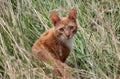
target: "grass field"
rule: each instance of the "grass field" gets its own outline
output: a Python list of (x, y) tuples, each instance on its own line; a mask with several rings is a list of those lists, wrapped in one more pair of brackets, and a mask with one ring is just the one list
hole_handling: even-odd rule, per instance
[(73, 68), (72, 74), (74, 75), (76, 79), (120, 79), (120, 1), (118, 0), (0, 0), (0, 79), (49, 79), (49, 75), (50, 71), (49, 67), (45, 64), (41, 63), (38, 59), (32, 58), (31, 60), (30, 56), (33, 54), (31, 48), (33, 44), (45, 30), (47, 30), (52, 27), (51, 21), (49, 17), (51, 13), (51, 12), (55, 12), (62, 17), (62, 16), (66, 16), (72, 7), (74, 7), (77, 11), (77, 15), (78, 29), (77, 33), (74, 37), (73, 40), (74, 44), (74, 48), (66, 62), (67, 64)]

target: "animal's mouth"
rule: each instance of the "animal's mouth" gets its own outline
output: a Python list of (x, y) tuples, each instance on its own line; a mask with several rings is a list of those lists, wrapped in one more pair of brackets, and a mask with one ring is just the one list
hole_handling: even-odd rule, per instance
[(66, 37), (67, 39), (71, 39), (73, 37)]
[(72, 37), (72, 35), (64, 37), (67, 39), (71, 39)]

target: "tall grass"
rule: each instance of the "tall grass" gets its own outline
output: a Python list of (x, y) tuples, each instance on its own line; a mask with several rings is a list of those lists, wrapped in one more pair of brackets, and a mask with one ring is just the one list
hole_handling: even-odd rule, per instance
[(40, 62), (39, 59), (31, 58), (29, 57), (33, 54), (31, 48), (33, 44), (39, 37), (42, 33), (52, 27), (52, 25), (49, 17), (51, 12), (55, 12), (62, 17), (62, 16), (66, 16), (66, 15), (73, 6), (77, 11), (77, 15), (78, 29), (77, 33), (74, 37), (73, 40), (74, 44), (74, 48), (66, 62), (67, 64), (73, 68), (73, 75), (78, 79), (120, 79), (120, 1), (118, 0), (0, 0), (0, 79), (50, 79), (49, 75), (50, 71), (49, 67), (45, 64)]

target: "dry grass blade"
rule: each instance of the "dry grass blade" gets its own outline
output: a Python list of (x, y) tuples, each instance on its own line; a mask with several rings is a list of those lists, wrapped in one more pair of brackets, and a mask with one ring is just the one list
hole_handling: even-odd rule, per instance
[(90, 1), (78, 0), (44, 0), (0, 0), (0, 78), (3, 79), (49, 79), (50, 77), (50, 73), (51, 69), (48, 65), (41, 62), (37, 59), (35, 57), (31, 58), (28, 57), (34, 54), (33, 53), (31, 49), (33, 42), (46, 30), (53, 26), (52, 25), (49, 17), (50, 13), (50, 12), (54, 11), (61, 15), (62, 16), (64, 16), (70, 8), (75, 7), (77, 11), (78, 32), (77, 33), (74, 38), (73, 43), (74, 41), (74, 49), (67, 61), (67, 64), (73, 67), (73, 71), (70, 73), (77, 79), (120, 79), (120, 1), (118, 0), (94, 0)]

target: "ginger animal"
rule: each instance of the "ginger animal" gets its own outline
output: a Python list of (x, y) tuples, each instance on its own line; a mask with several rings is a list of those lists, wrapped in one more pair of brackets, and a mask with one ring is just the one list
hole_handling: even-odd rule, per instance
[(72, 38), (76, 32), (77, 30), (76, 14), (76, 10), (75, 9), (71, 9), (71, 10), (67, 16), (62, 18), (59, 17), (56, 13), (52, 13), (50, 17), (53, 25), (53, 27), (40, 36), (40, 37), (34, 44), (32, 48), (32, 49), (35, 53), (40, 59), (40, 60), (45, 62), (50, 61), (54, 64), (53, 67), (56, 73), (61, 76), (63, 77), (67, 77), (68, 73), (66, 71), (65, 73), (65, 68), (68, 68), (69, 70), (69, 66), (68, 66), (64, 63), (67, 58), (69, 54), (72, 49)]

